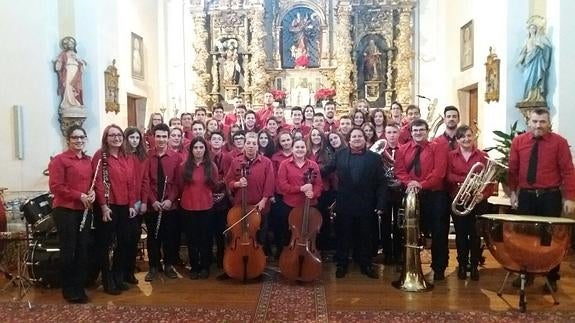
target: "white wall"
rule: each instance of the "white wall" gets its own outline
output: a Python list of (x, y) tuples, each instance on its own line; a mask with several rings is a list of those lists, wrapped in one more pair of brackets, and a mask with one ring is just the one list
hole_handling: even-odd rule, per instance
[[(42, 0), (14, 1), (0, 0), (0, 38), (4, 44), (0, 70), (4, 72), (0, 80), (0, 120), (6, 120), (0, 130), (3, 149), (0, 149), (0, 186), (8, 187), (10, 191), (47, 190), (47, 178), (40, 173), (47, 167), (50, 156), (62, 151), (64, 147), (61, 137), (57, 111), (60, 99), (56, 94), (57, 80), (52, 61), (60, 53), (59, 40), (65, 36), (73, 36), (77, 41), (78, 55), (88, 62), (83, 79), (84, 91), (84, 101), (88, 114), (85, 126), (89, 136), (88, 153), (92, 154), (99, 145), (102, 129), (108, 124), (113, 122), (125, 128), (127, 122), (126, 93), (148, 98), (147, 113), (159, 110), (159, 79), (161, 60), (158, 30), (162, 20), (164, 1), (152, 0), (100, 0), (96, 1), (74, 0)], [(104, 94), (104, 70), (112, 63), (112, 59), (116, 59), (120, 80), (120, 114), (105, 113)], [(144, 41), (144, 57), (145, 81), (131, 79), (131, 31), (142, 36)], [(22, 105), (24, 109), (25, 135), (25, 156), (23, 161), (15, 159), (14, 148), (15, 143), (12, 110), (12, 105)]]

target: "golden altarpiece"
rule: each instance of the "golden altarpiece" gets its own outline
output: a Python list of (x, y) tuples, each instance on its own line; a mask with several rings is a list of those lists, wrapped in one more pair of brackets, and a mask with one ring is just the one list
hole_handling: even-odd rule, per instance
[(198, 106), (207, 106), (215, 102), (228, 101), (235, 96), (242, 96), (247, 104), (257, 109), (262, 103), (263, 93), (275, 89), (283, 90), (287, 95), (285, 103), (288, 107), (317, 103), (314, 94), (320, 88), (336, 89), (335, 101), (340, 105), (339, 112), (344, 113), (355, 100), (365, 98), (374, 106), (385, 107), (395, 100), (404, 103), (411, 102), (413, 81), (413, 15), (416, 2), (412, 0), (196, 0), (189, 0), (195, 36), (192, 47), (197, 56), (191, 68), (199, 81), (193, 86)]

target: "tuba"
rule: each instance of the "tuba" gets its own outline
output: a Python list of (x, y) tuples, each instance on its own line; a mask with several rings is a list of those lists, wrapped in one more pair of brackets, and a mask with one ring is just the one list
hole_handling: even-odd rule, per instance
[(404, 209), (403, 226), (405, 230), (405, 254), (402, 272), (399, 280), (391, 283), (394, 287), (403, 291), (412, 292), (423, 292), (433, 289), (433, 285), (426, 281), (423, 275), (420, 256), (420, 252), (423, 248), (419, 226), (419, 219), (420, 217), (418, 192), (416, 188), (408, 188), (404, 200)]
[(486, 157), (487, 161), (486, 166), (479, 162), (475, 163), (471, 168), (464, 181), (460, 186), (458, 191), (451, 205), (452, 212), (460, 217), (468, 214), (473, 210), (477, 203), (482, 200), (482, 193), (487, 185), (491, 184), (497, 175), (503, 170), (509, 168), (498, 161)]
[(380, 155), (382, 159), (386, 172), (386, 177), (390, 180), (394, 178), (394, 156), (391, 156), (386, 150), (388, 143), (386, 139), (379, 139), (370, 147), (370, 151), (374, 152)]

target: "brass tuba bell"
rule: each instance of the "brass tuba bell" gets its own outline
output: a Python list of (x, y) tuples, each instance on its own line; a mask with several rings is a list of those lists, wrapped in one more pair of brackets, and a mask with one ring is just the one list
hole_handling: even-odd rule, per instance
[(433, 285), (427, 282), (424, 277), (421, 264), (420, 252), (423, 248), (419, 225), (420, 214), (418, 193), (416, 188), (408, 188), (404, 200), (404, 220), (403, 218), (405, 233), (405, 254), (402, 272), (399, 280), (392, 282), (394, 287), (403, 291), (412, 292), (421, 292), (433, 290)]

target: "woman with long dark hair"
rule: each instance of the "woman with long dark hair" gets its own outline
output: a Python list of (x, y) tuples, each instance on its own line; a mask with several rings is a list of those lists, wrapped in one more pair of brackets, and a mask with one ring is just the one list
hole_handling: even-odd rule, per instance
[(264, 129), (263, 129), (258, 132), (258, 145), (260, 154), (264, 155), (266, 157), (271, 158), (274, 153), (275, 153), (276, 149), (274, 141), (272, 137), (268, 131)]
[(81, 223), (83, 219), (84, 210), (90, 208), (95, 199), (95, 192), (91, 189), (92, 173), (91, 158), (84, 153), (85, 144), (87, 136), (85, 130), (81, 126), (74, 125), (67, 129), (66, 138), (68, 145), (68, 150), (54, 157), (49, 164), (49, 183), (50, 191), (54, 195), (52, 215), (57, 226), (60, 245), (60, 253), (62, 280), (62, 291), (64, 299), (72, 303), (85, 303), (89, 300), (84, 289), (84, 285), (87, 278), (88, 266), (88, 245), (91, 233), (90, 226), (91, 218), (86, 220), (84, 228), (80, 230)]
[[(98, 258), (100, 263), (102, 274), (102, 282), (105, 292), (112, 295), (119, 295), (123, 289), (127, 291), (128, 287), (124, 282), (124, 274), (128, 266), (127, 262), (130, 246), (129, 237), (126, 228), (130, 226), (131, 219), (137, 215), (134, 207), (136, 202), (134, 179), (134, 171), (130, 158), (126, 155), (123, 143), (124, 133), (119, 126), (112, 124), (105, 128), (102, 136), (101, 147), (94, 155), (92, 165), (95, 172), (99, 159), (101, 164), (96, 175), (95, 189), (97, 205), (95, 219), (97, 239)], [(111, 265), (109, 259), (109, 253), (112, 246), (113, 257)]]
[(189, 259), (191, 267), (190, 274), (190, 279), (207, 279), (209, 275), (209, 269), (212, 257), (212, 236), (211, 221), (213, 202), (213, 194), (218, 184), (221, 184), (216, 165), (212, 162), (206, 141), (201, 137), (192, 138), (190, 145), (188, 157), (184, 164), (180, 177), (182, 181), (180, 188), (182, 193), (180, 205), (182, 210), (182, 218), (187, 240)]

